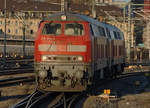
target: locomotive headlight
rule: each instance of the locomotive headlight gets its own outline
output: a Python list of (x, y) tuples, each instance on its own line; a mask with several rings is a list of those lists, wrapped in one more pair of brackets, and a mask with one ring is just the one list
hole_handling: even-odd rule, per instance
[(41, 59), (43, 60), (41, 61), (46, 61), (47, 60), (47, 56), (45, 55), (43, 55)]
[(77, 77), (75, 78), (81, 79), (83, 76), (83, 72), (81, 71), (77, 71), (75, 75)]
[(39, 77), (42, 78), (46, 78), (48, 74), (47, 71), (42, 70), (38, 72)]
[(79, 61), (83, 61), (83, 57), (82, 56), (78, 56), (77, 59)]

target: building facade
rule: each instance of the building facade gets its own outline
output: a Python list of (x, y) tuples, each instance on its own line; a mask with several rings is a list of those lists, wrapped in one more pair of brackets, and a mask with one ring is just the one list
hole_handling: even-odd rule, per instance
[(124, 1), (114, 1), (110, 3), (110, 5), (114, 5), (120, 8), (126, 8), (124, 7), (128, 4)]
[[(6, 25), (7, 23), (6, 28), (6, 34), (12, 36), (22, 36), (23, 34), (23, 30), (24, 26), (26, 29), (26, 33), (27, 37), (31, 37), (31, 38), (35, 36), (40, 20), (41, 19), (36, 18), (32, 19), (24, 19), (23, 21), (18, 19), (19, 18), (8, 18), (7, 17), (6, 22), (7, 20)], [(4, 18), (0, 18), (0, 33), (3, 34), (4, 32), (4, 28), (5, 30), (4, 25)]]
[(114, 1), (112, 0), (95, 0), (96, 3), (112, 3)]
[(116, 6), (120, 8), (124, 8), (125, 7), (127, 3), (124, 1), (120, 1), (106, 0), (95, 0), (96, 4), (101, 5), (107, 5), (105, 4), (109, 5), (113, 5)]

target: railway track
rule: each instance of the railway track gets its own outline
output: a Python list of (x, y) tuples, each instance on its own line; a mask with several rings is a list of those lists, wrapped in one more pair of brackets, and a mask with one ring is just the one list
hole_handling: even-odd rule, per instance
[(40, 91), (36, 90), (34, 92), (23, 100), (11, 107), (12, 108), (72, 108), (73, 104), (74, 105), (73, 103), (76, 99), (79, 95), (80, 97), (80, 93), (63, 93), (53, 92), (41, 93)]
[(47, 97), (47, 95), (51, 94), (49, 93), (45, 93), (47, 94), (42, 93), (36, 89), (34, 92), (23, 100), (11, 107), (12, 108), (29, 108), (33, 107), (33, 104), (35, 108), (36, 108), (35, 106), (35, 102), (36, 104), (37, 102), (45, 97)]
[(29, 73), (33, 73), (34, 71), (33, 67), (28, 67), (28, 69), (24, 69), (24, 67), (20, 68), (12, 69), (0, 70), (0, 76), (8, 75), (12, 75), (17, 74), (15, 75), (20, 74)]
[(22, 68), (24, 68), (27, 67), (25, 68), (29, 67), (33, 67), (34, 61), (33, 59), (10, 59), (9, 61), (9, 59), (5, 61), (4, 60), (0, 60), (0, 70), (3, 71), (13, 69)]
[(22, 77), (10, 78), (9, 78), (1, 80), (0, 81), (0, 87), (11, 86), (22, 83), (26, 83), (35, 81), (35, 80), (34, 76), (30, 76), (26, 77)]
[(22, 66), (21, 68), (12, 69), (0, 70), (0, 87), (9, 86), (16, 85), (14, 84), (24, 83), (31, 82), (35, 81), (35, 77), (33, 71), (34, 73), (34, 69), (30, 67), (29, 67), (26, 69), (25, 70)]
[(108, 79), (104, 81), (102, 81), (99, 83), (95, 85), (88, 90), (84, 92), (78, 93), (61, 93), (53, 92), (41, 93), (38, 91), (37, 90), (32, 94), (23, 100), (19, 103), (15, 105), (12, 107), (10, 108), (75, 108), (78, 103), (82, 100), (83, 100), (87, 97), (89, 96), (93, 96), (98, 95), (95, 92), (96, 89), (102, 85), (112, 82), (114, 80), (118, 80), (129, 77), (132, 77), (144, 75), (148, 72), (140, 72), (142, 73), (137, 72), (135, 73), (128, 73), (120, 75), (114, 78)]
[(32, 58), (28, 59), (30, 58), (26, 59), (23, 59), (19, 58), (17, 59), (6, 59), (5, 61), (1, 59), (0, 62), (0, 63), (4, 63), (4, 62), (8, 63), (19, 62), (17, 63), (22, 62), (33, 62), (35, 60)]

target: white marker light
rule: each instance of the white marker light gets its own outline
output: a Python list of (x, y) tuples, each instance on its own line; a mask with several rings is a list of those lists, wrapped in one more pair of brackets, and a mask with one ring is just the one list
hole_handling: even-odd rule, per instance
[(78, 61), (83, 61), (83, 57), (82, 56), (78, 56)]
[(61, 18), (64, 22), (67, 18), (65, 15), (62, 15)]
[(42, 56), (42, 61), (43, 61), (47, 60), (47, 56)]

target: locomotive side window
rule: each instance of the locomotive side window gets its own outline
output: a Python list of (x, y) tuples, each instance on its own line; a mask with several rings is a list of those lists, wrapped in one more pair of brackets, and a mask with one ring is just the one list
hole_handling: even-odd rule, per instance
[(104, 36), (105, 37), (106, 36), (104, 28), (99, 26), (98, 28), (99, 30), (100, 36)]
[(94, 25), (92, 25), (92, 29), (94, 34), (94, 36), (100, 36), (100, 32), (99, 31), (98, 26)]
[(91, 35), (94, 36), (94, 34), (93, 29), (91, 24), (90, 27)]
[(117, 32), (113, 31), (115, 39), (118, 39)]
[(111, 38), (110, 32), (108, 28), (106, 28), (106, 31), (109, 38)]
[(64, 34), (66, 35), (75, 36), (73, 35), (78, 36), (83, 36), (85, 33), (84, 28), (82, 24), (78, 24), (75, 23), (71, 24), (65, 24)]
[(118, 39), (121, 39), (120, 33), (118, 31), (117, 33)]
[(60, 35), (62, 31), (61, 28), (61, 24), (51, 23), (46, 23), (44, 26), (43, 31), (42, 29), (42, 34), (49, 35)]

